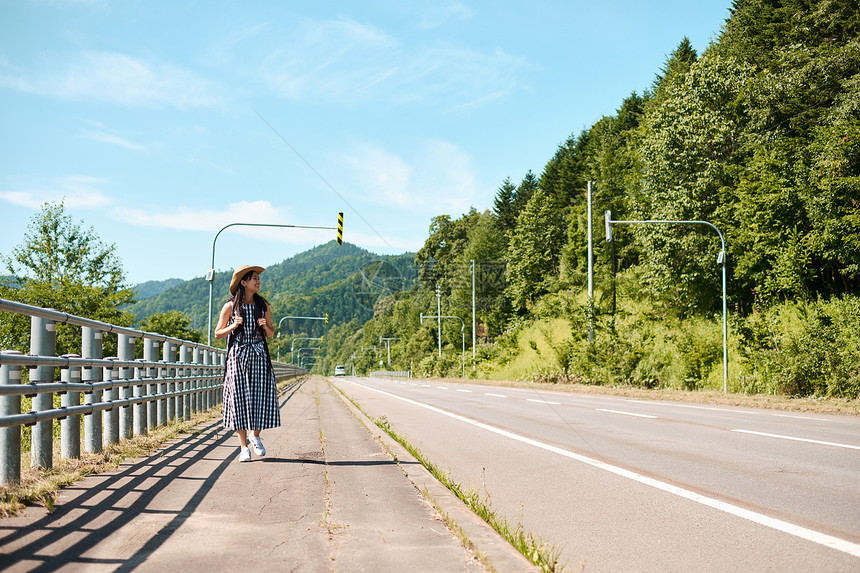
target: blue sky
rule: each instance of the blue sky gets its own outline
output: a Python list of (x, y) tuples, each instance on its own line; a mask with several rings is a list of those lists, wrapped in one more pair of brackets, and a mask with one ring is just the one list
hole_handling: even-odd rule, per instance
[[(432, 217), (445, 213), (455, 218), (472, 207), (489, 210), (505, 177), (517, 184), (530, 169), (538, 176), (561, 142), (614, 112), (628, 94), (647, 90), (668, 55), (686, 35), (700, 53), (720, 34), (731, 0), (713, 1), (448, 0), (280, 2), (53, 0), (0, 0), (0, 253), (7, 255), (21, 242), (30, 219), (43, 202), (63, 200), (70, 215), (116, 248), (130, 282), (203, 276), (210, 265), (213, 237), (223, 225), (235, 222), (335, 227), (338, 210), (345, 213), (345, 240), (379, 254), (398, 254), (422, 247)], [(336, 237), (333, 230), (244, 228), (226, 230), (217, 240), (215, 267), (221, 271), (243, 264), (270, 265)]]

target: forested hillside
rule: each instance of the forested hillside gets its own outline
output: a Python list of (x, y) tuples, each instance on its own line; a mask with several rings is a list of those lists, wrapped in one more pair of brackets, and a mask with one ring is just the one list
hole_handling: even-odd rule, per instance
[[(284, 316), (320, 317), (329, 314), (329, 326), (356, 320), (362, 324), (373, 316), (374, 305), (379, 298), (413, 286), (416, 274), (412, 254), (389, 257), (381, 257), (348, 243), (341, 246), (332, 241), (294, 256), (278, 264), (267, 267), (263, 275), (263, 295), (273, 304), (273, 319), (281, 324), (282, 340), (275, 341), (276, 345), (288, 343), (293, 336), (321, 336), (327, 328), (325, 322), (289, 319), (281, 321)], [(203, 277), (187, 281), (183, 281), (148, 298), (141, 298), (128, 308), (139, 322), (157, 313), (182, 312), (189, 320), (191, 328), (206, 333), (209, 284)], [(213, 312), (217, 313), (228, 297), (228, 285), (233, 271), (216, 272), (213, 287)]]
[[(420, 281), (416, 289), (378, 302), (371, 322), (334, 328), (327, 341), (325, 367), (349, 362), (364, 370), (380, 358), (364, 348), (379, 344), (379, 337), (397, 338), (392, 347), (393, 367), (415, 367), (420, 373), (457, 374), (461, 367), (461, 322), (447, 319), (443, 324), (444, 356), (436, 356), (436, 321), (419, 321), (420, 313), (436, 315), (438, 287), (442, 313), (464, 319), (469, 375), (689, 388), (722, 387), (721, 294), (718, 236), (706, 226), (659, 224), (615, 225), (613, 243), (604, 242), (603, 212), (610, 209), (614, 220), (706, 220), (726, 236), (731, 349), (730, 388), (740, 391), (857, 396), (860, 385), (860, 27), (860, 8), (851, 0), (737, 0), (719, 38), (700, 55), (682, 38), (647, 89), (621, 101), (616, 113), (563, 141), (538, 176), (529, 171), (517, 185), (509, 178), (500, 184), (492, 211), (473, 211), (458, 218), (436, 216), (424, 247), (415, 255)], [(585, 190), (593, 182), (595, 300), (586, 297), (588, 223)], [(476, 267), (477, 359), (471, 357), (471, 261)]]

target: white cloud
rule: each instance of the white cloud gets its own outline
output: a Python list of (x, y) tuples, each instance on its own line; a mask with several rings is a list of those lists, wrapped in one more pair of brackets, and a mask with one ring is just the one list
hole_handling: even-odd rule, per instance
[(95, 209), (109, 205), (113, 201), (102, 193), (99, 187), (108, 181), (104, 179), (83, 175), (71, 175), (62, 177), (46, 178), (38, 178), (23, 180), (19, 178), (7, 178), (7, 189), (0, 191), (0, 199), (16, 205), (38, 210), (45, 202), (56, 203), (62, 201), (67, 208), (74, 209)]
[(263, 58), (258, 72), (265, 83), (283, 98), (351, 104), (366, 100), (377, 100), (397, 104), (414, 104), (438, 106), (448, 110), (483, 105), (490, 101), (506, 96), (522, 84), (521, 76), (532, 66), (525, 58), (510, 55), (499, 49), (484, 51), (442, 42), (413, 46), (408, 38), (403, 40), (394, 37), (379, 29), (349, 20), (325, 21), (305, 21), (290, 34), (289, 43), (280, 43)]
[(214, 84), (192, 72), (167, 64), (150, 62), (120, 53), (92, 51), (75, 52), (69, 56), (55, 55), (45, 69), (32, 73), (14, 75), (7, 72), (0, 76), (0, 86), (45, 96), (71, 100), (95, 100), (131, 106), (154, 107), (166, 106), (175, 107), (219, 106), (226, 100)]
[(121, 147), (134, 151), (145, 151), (145, 147), (114, 134), (108, 133), (104, 131), (86, 131), (81, 135), (86, 139), (98, 142)]
[(353, 167), (355, 175), (371, 199), (380, 204), (394, 205), (400, 207), (411, 207), (416, 203), (410, 192), (410, 184), (413, 173), (413, 169), (401, 158), (374, 145), (365, 145), (346, 159), (347, 164)]
[(293, 99), (306, 98), (332, 100), (340, 99), (375, 86), (394, 73), (392, 67), (397, 64), (389, 61), (389, 54), (398, 47), (396, 40), (376, 28), (349, 20), (321, 21), (303, 20), (295, 31), (289, 33), (291, 41), (274, 49), (262, 60), (260, 71), (265, 82), (281, 96)]
[(344, 164), (351, 166), (353, 170), (351, 176), (356, 182), (356, 187), (363, 190), (365, 198), (377, 205), (396, 211), (419, 213), (427, 210), (457, 214), (467, 211), (479, 195), (478, 183), (469, 155), (455, 145), (439, 140), (429, 140), (424, 142), (413, 156), (406, 158), (385, 150), (374, 144), (356, 143), (354, 150), (344, 159)]
[[(236, 223), (266, 225), (289, 225), (289, 214), (274, 206), (268, 201), (242, 201), (230, 204), (222, 210), (200, 209), (181, 207), (170, 209), (114, 207), (111, 217), (132, 225), (149, 228), (158, 228), (185, 231), (203, 231), (215, 234), (226, 226)], [(284, 243), (301, 244), (317, 241), (325, 233), (332, 234), (331, 230), (291, 228), (257, 227), (237, 225), (224, 230), (225, 234), (235, 233)], [(318, 226), (334, 227), (334, 222), (330, 225), (325, 224)]]
[(420, 7), (421, 19), (417, 27), (423, 29), (431, 29), (436, 28), (445, 24), (451, 20), (469, 20), (475, 15), (475, 11), (462, 3), (455, 1), (433, 0), (426, 2)]

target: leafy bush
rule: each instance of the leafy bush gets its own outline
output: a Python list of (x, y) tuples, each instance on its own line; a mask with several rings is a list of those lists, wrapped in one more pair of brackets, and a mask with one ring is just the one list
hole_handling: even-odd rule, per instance
[(801, 302), (785, 302), (755, 313), (743, 321), (739, 328), (747, 371), (743, 381), (745, 390), (797, 396), (832, 396), (856, 398), (860, 395), (860, 297), (846, 296), (827, 301)]

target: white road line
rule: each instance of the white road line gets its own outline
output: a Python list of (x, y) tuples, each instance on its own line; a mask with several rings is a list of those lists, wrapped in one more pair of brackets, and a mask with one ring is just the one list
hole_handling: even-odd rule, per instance
[(448, 388), (449, 387), (440, 386), (435, 387), (438, 389), (447, 390)]
[(557, 405), (561, 405), (561, 403), (557, 402), (548, 401), (535, 399), (526, 399), (527, 401), (535, 403), (544, 404)]
[(657, 419), (657, 416), (641, 414), (637, 413), (615, 410), (598, 408), (596, 411), (619, 414), (624, 415), (645, 418), (653, 419)]
[(428, 388), (432, 386), (428, 384), (423, 384), (421, 386), (423, 387), (427, 387)]
[(650, 477), (545, 443), (426, 404), (353, 382), (364, 388), (435, 412), (509, 438), (586, 464), (594, 467), (700, 504), (750, 521), (860, 558), (860, 545), (759, 513), (670, 484)]
[(492, 393), (485, 393), (485, 395), (495, 397), (503, 398), (507, 398), (507, 395), (498, 394)]
[(629, 401), (638, 403), (661, 406), (667, 406), (685, 408), (698, 409), (714, 411), (728, 412), (740, 414), (753, 415), (768, 415), (768, 413), (753, 411), (749, 411), (709, 406), (703, 406), (687, 404), (683, 404), (672, 402), (663, 402), (636, 400), (634, 399)]
[(775, 414), (775, 413), (770, 415), (777, 417), (783, 417), (796, 419), (813, 420), (821, 420), (820, 418), (816, 418), (807, 416), (803, 416), (788, 414)]
[(707, 410), (755, 416), (768, 416), (798, 419), (832, 423), (856, 423), (854, 419), (850, 417), (845, 417), (846, 419), (816, 417), (793, 414), (778, 413), (771, 411), (742, 410), (741, 407), (734, 408), (730, 408), (679, 403), (671, 401), (655, 401), (632, 399), (628, 399), (628, 401), (638, 403), (659, 406)]
[(767, 433), (738, 429), (732, 429), (733, 432), (762, 436), (795, 441), (838, 447), (850, 449), (860, 450), (860, 446), (839, 443), (809, 439), (797, 437)]
[(457, 389), (458, 392), (468, 393), (472, 393), (472, 391), (467, 389)]

